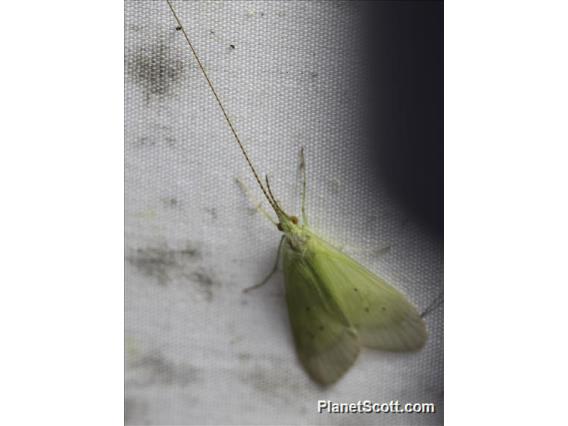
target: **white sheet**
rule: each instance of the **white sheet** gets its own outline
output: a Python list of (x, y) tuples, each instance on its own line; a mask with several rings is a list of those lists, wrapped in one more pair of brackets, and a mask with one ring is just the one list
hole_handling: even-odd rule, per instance
[[(258, 282), (272, 267), (280, 233), (252, 209), (233, 180), (242, 176), (260, 198), (241, 155), (166, 5), (163, 1), (127, 1), (125, 26), (126, 248), (126, 424), (442, 424), (443, 396), (443, 313), (441, 307), (426, 317), (431, 336), (425, 348), (417, 354), (390, 354), (365, 349), (353, 369), (336, 385), (325, 390), (313, 383), (297, 362), (289, 328), (281, 275), (253, 293), (243, 294), (242, 289)], [(363, 149), (359, 79), (361, 75), (357, 7), (345, 2), (267, 2), (175, 2), (176, 7), (242, 138), (261, 172), (270, 172), (273, 188), (286, 209), (299, 212), (298, 151), (305, 146), (308, 172), (308, 210), (312, 226), (330, 240), (354, 249), (354, 257), (409, 295), (410, 299), (423, 310), (439, 295), (442, 285), (442, 246), (413, 222), (370, 176)], [(439, 413), (418, 415), (370, 414), (317, 414), (318, 399), (340, 402), (372, 401), (435, 402)], [(388, 253), (379, 253), (384, 246), (390, 246)]]

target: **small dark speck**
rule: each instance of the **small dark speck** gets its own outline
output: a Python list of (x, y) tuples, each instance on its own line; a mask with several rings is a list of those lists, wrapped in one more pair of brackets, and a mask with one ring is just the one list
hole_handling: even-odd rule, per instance
[(320, 75), (316, 72), (313, 72), (310, 74), (312, 78), (316, 78)]
[(319, 330), (322, 331), (324, 330), (324, 326), (323, 325), (319, 327)]
[(215, 34), (214, 30), (210, 30), (210, 34), (214, 35)]
[(138, 145), (143, 147), (146, 146), (153, 146), (157, 143), (156, 142), (155, 140), (150, 140), (150, 138), (146, 136), (145, 136), (138, 138), (137, 143), (138, 141)]
[(310, 312), (308, 311), (310, 311), (310, 307), (306, 307), (306, 309), (305, 307), (306, 311)]
[(178, 201), (177, 199), (173, 197), (169, 198), (170, 197), (166, 197), (161, 200), (165, 207), (174, 208), (176, 208), (178, 205)]
[(234, 44), (230, 44), (230, 47), (233, 49), (235, 49), (235, 45)]
[(205, 208), (205, 211), (211, 216), (212, 220), (216, 220), (217, 218), (218, 217), (216, 208)]
[(369, 308), (367, 306), (365, 309), (366, 312), (369, 312)]
[(384, 306), (380, 309), (382, 309), (382, 311), (386, 311), (386, 307)]
[(190, 257), (200, 257), (201, 255), (200, 251), (197, 248), (190, 245), (187, 245), (185, 249), (180, 250), (180, 254)]
[(181, 26), (177, 26), (176, 29), (178, 31), (179, 31), (183, 28)]
[(357, 292), (359, 290), (356, 288), (354, 288), (354, 291)]

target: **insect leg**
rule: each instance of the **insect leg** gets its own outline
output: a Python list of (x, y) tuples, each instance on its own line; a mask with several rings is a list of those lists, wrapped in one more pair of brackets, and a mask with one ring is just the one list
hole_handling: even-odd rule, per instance
[(433, 302), (420, 314), (420, 317), (423, 318), (427, 315), (429, 314), (443, 303), (443, 291), (439, 296), (435, 298)]
[(308, 220), (305, 208), (306, 188), (306, 170), (304, 153), (304, 149), (305, 148), (301, 147), (300, 154), (300, 169), (302, 176), (302, 181), (301, 202), (301, 206), (302, 220), (304, 225), (308, 225)]
[(373, 249), (365, 248), (360, 248), (346, 244), (340, 244), (338, 245), (334, 245), (335, 248), (340, 251), (352, 255), (368, 255), (379, 258), (389, 253), (391, 249), (391, 244), (383, 247)]
[(372, 254), (377, 257), (380, 257), (390, 252), (391, 248), (391, 245), (388, 245), (374, 250), (373, 249)]
[(281, 249), (285, 236), (283, 235), (280, 240), (278, 247), (276, 259), (276, 261), (273, 268), (269, 274), (259, 283), (250, 287), (244, 289), (243, 292), (249, 292), (249, 291), (260, 287), (268, 282), (273, 275), (277, 272), (280, 256)]
[(236, 178), (235, 180), (243, 192), (247, 197), (249, 201), (255, 208), (259, 212), (266, 218), (275, 225), (277, 225), (277, 222), (275, 222), (267, 211), (262, 207), (261, 203), (257, 201), (252, 195), (249, 189), (240, 178)]

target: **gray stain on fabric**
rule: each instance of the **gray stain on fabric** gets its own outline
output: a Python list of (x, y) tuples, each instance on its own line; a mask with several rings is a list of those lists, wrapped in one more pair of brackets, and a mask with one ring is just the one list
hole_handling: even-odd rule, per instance
[(254, 365), (252, 369), (248, 369), (242, 372), (240, 376), (242, 381), (247, 384), (252, 386), (261, 393), (267, 395), (271, 396), (279, 400), (290, 402), (292, 398), (297, 398), (305, 392), (306, 388), (299, 382), (294, 382), (294, 378), (298, 376), (278, 367), (278, 364), (274, 364), (270, 369), (259, 365)]
[(178, 207), (179, 205), (177, 198), (173, 197), (165, 197), (161, 199), (161, 200), (164, 206), (168, 208), (172, 208), (173, 209)]
[(253, 356), (249, 353), (239, 353), (238, 355), (238, 359), (242, 362), (249, 362), (252, 357)]
[(149, 137), (145, 136), (138, 138), (138, 140), (137, 141), (139, 146), (143, 147), (150, 146), (154, 146), (156, 143), (155, 139), (150, 139)]
[(177, 141), (176, 138), (169, 136), (167, 136), (164, 138), (166, 143), (168, 147), (173, 147), (175, 146)]
[(213, 221), (217, 219), (217, 217), (218, 217), (216, 208), (205, 208), (205, 210), (211, 217), (211, 218)]
[(146, 418), (147, 413), (148, 409), (147, 405), (144, 401), (131, 397), (126, 397), (124, 401), (124, 421), (126, 425), (132, 424), (133, 425), (150, 424)]
[(214, 294), (214, 290), (218, 287), (220, 287), (220, 283), (215, 280), (212, 273), (207, 271), (203, 268), (199, 268), (191, 273), (188, 277), (192, 282), (196, 284), (198, 290), (205, 299), (206, 301), (211, 302), (213, 299)]
[(279, 356), (272, 356), (268, 356), (251, 358), (251, 362), (241, 363), (241, 368), (239, 373), (239, 377), (242, 382), (254, 388), (264, 394), (286, 402), (290, 402), (294, 399), (299, 397), (306, 396), (310, 391), (310, 385), (307, 385), (301, 374), (289, 370), (285, 366), (289, 365), (289, 368), (299, 368), (295, 362), (291, 362)]
[(175, 363), (165, 358), (160, 352), (149, 353), (134, 359), (127, 364), (129, 368), (136, 371), (134, 378), (127, 380), (127, 385), (135, 387), (145, 387), (157, 385), (178, 386), (184, 387), (192, 383), (198, 382), (202, 379), (198, 368), (186, 363)]
[(127, 256), (126, 260), (138, 269), (141, 273), (150, 277), (156, 278), (160, 285), (166, 285), (176, 275), (180, 275), (183, 271), (189, 261), (199, 260), (201, 257), (201, 252), (198, 246), (192, 243), (188, 242), (184, 248), (180, 249), (172, 249), (167, 246), (159, 247), (155, 247), (139, 248), (132, 251), (132, 254)]
[(175, 93), (173, 89), (176, 84), (180, 81), (184, 70), (183, 61), (173, 55), (168, 45), (164, 41), (160, 41), (152, 46), (144, 46), (129, 58), (127, 66), (129, 73), (144, 93), (147, 104), (154, 98), (158, 98)]

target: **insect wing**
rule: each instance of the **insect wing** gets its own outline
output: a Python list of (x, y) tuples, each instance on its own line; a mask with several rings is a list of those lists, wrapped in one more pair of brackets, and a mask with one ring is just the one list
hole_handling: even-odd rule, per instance
[(318, 245), (312, 264), (319, 281), (327, 283), (333, 299), (337, 301), (342, 311), (358, 333), (361, 345), (368, 347), (391, 351), (411, 351), (420, 349), (425, 344), (427, 337), (425, 323), (414, 306), (407, 299), (404, 295), (371, 272), (347, 255), (334, 248), (315, 235), (312, 238), (312, 245)]
[(291, 326), (299, 358), (304, 367), (315, 381), (325, 385), (335, 382), (351, 367), (358, 355), (360, 348), (360, 343), (356, 332), (332, 296), (328, 284), (322, 282), (310, 263), (313, 253), (308, 249), (301, 253), (290, 248), (289, 244), (285, 240), (283, 248), (283, 262), (286, 287), (286, 298)]

